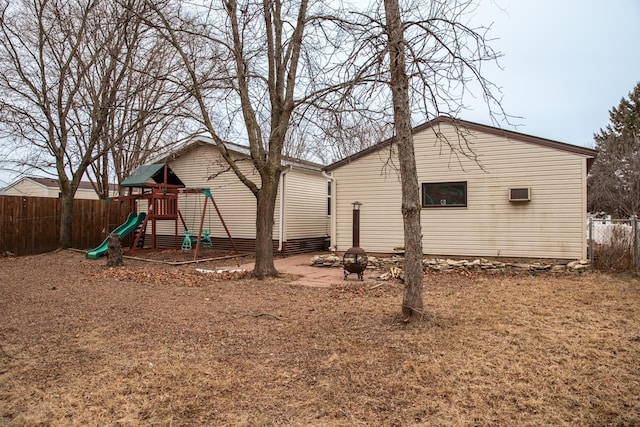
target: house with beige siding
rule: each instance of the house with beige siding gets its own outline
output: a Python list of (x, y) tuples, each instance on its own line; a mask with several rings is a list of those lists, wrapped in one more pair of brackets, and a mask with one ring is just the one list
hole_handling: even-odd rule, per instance
[[(17, 196), (44, 197), (56, 198), (60, 197), (59, 181), (51, 178), (35, 177), (23, 177), (5, 188), (0, 194), (3, 195)], [(90, 182), (81, 181), (75, 195), (75, 199), (99, 199), (98, 195)], [(117, 194), (117, 185), (111, 185), (111, 195)]]
[[(461, 120), (439, 117), (413, 129), (415, 154), (422, 206), (421, 217), (423, 252), (427, 255), (475, 257), (512, 257), (578, 259), (586, 257), (587, 239), (585, 225), (587, 218), (587, 172), (596, 155), (594, 150)], [(352, 246), (352, 203), (360, 201), (360, 246), (370, 253), (392, 253), (403, 249), (403, 223), (401, 209), (401, 188), (396, 149), (391, 138), (324, 168), (331, 178), (331, 247), (340, 253)]]
[[(285, 158), (283, 162), (278, 193), (276, 201), (273, 237), (274, 249), (282, 253), (309, 252), (327, 247), (331, 223), (327, 214), (327, 179), (323, 176), (322, 165), (297, 159)], [(241, 182), (225, 161), (212, 140), (205, 137), (199, 137), (162, 159), (182, 182), (186, 188), (209, 188), (233, 239), (237, 246), (244, 250), (252, 250), (255, 246), (256, 214), (256, 199), (249, 189)], [(200, 221), (204, 196), (184, 194), (179, 197), (178, 206), (189, 228), (197, 230)], [(248, 147), (228, 143), (228, 148), (240, 169), (251, 179), (259, 182), (260, 177), (249, 158)], [(221, 226), (215, 211), (209, 206), (203, 227), (210, 230), (214, 246), (223, 247), (229, 244), (225, 230)], [(166, 230), (159, 226), (160, 233), (172, 235), (172, 224), (166, 224)]]

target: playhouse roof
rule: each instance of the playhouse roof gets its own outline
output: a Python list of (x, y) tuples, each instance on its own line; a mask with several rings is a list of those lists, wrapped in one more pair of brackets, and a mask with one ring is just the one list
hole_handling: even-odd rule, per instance
[[(127, 177), (121, 184), (122, 187), (144, 187), (153, 182), (173, 185), (184, 186), (183, 182), (179, 178), (171, 169), (169, 166), (164, 163), (158, 163), (140, 166)], [(164, 167), (167, 166), (167, 182), (164, 182)]]

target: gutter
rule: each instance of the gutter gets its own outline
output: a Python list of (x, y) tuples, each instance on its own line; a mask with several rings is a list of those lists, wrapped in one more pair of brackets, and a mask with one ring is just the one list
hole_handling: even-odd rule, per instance
[(283, 248), (284, 228), (284, 179), (286, 174), (292, 170), (293, 166), (289, 165), (286, 169), (282, 170), (280, 176), (279, 189), (280, 195), (279, 202), (280, 200), (279, 213), (279, 242), (277, 251), (281, 253)]
[(336, 216), (337, 208), (337, 199), (336, 182), (332, 171), (328, 175), (325, 170), (322, 170), (322, 176), (331, 182), (331, 190), (332, 188), (331, 197), (332, 202), (331, 205), (331, 215), (330, 222), (331, 220), (330, 233), (330, 245), (329, 250), (333, 252), (336, 250), (336, 240), (337, 220)]

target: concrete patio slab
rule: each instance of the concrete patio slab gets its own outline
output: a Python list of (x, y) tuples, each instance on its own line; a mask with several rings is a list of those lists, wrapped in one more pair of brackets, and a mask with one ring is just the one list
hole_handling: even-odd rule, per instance
[[(300, 255), (296, 255), (283, 258), (275, 258), (275, 266), (279, 272), (290, 274), (299, 275), (300, 277), (291, 283), (307, 286), (316, 287), (329, 287), (333, 285), (354, 282), (362, 283), (357, 279), (357, 275), (353, 274), (349, 276), (347, 281), (344, 280), (343, 272), (342, 268), (315, 267), (308, 264), (314, 254), (304, 254)], [(254, 267), (254, 263), (242, 264), (239, 268), (250, 270)], [(367, 272), (365, 270), (364, 283), (368, 282)]]

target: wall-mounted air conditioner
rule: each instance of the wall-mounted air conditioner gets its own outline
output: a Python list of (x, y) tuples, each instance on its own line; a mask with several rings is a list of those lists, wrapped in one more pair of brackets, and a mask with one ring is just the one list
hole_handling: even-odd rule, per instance
[(515, 202), (524, 201), (531, 201), (531, 187), (521, 187), (519, 188), (509, 188), (509, 201)]

